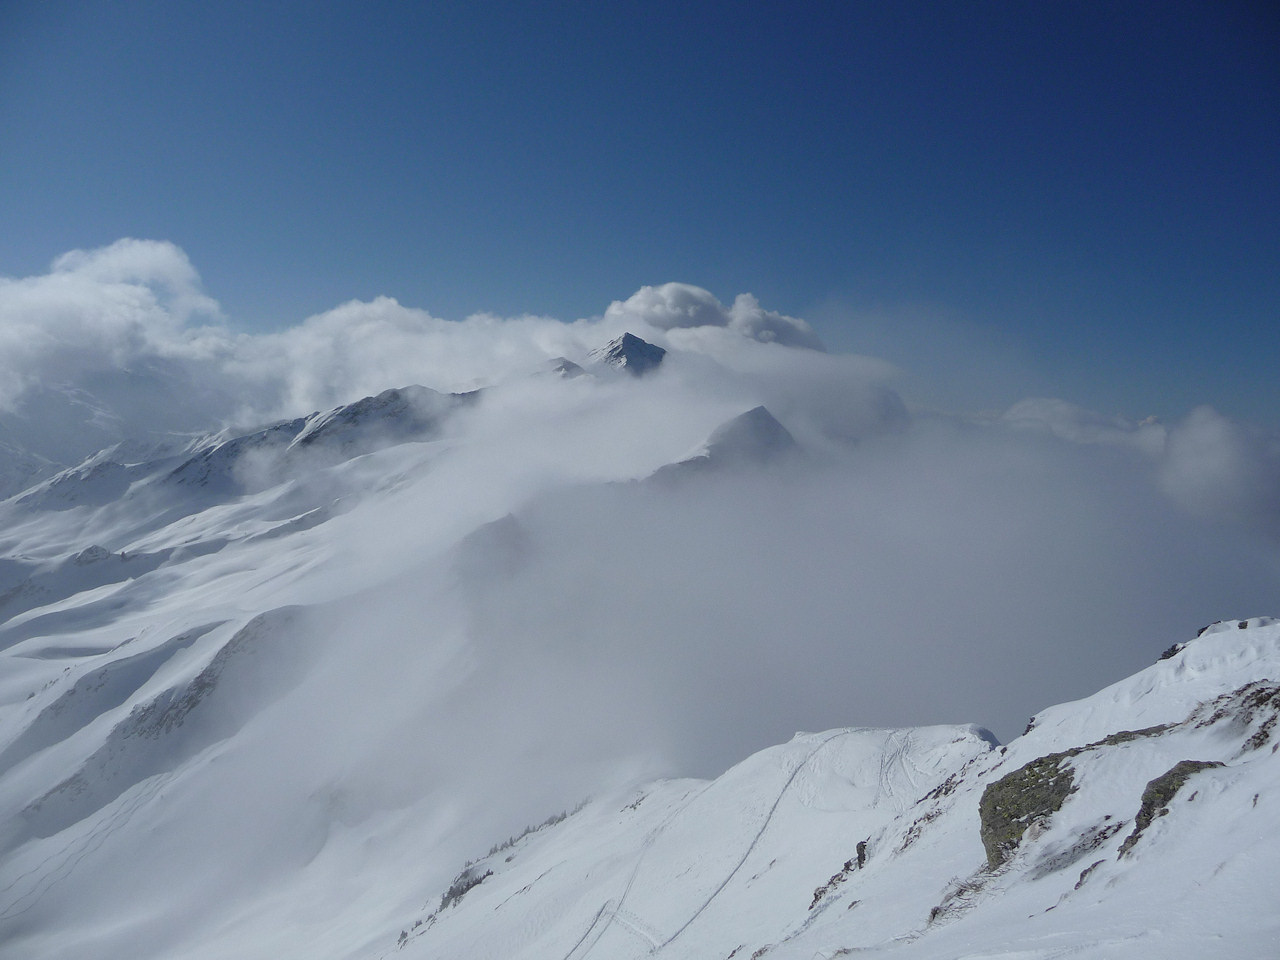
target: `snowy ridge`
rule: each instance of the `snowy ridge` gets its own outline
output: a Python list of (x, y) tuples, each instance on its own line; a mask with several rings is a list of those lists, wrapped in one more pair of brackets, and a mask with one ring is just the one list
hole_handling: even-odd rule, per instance
[[(99, 810), (135, 785), (175, 767), (210, 744), (232, 735), (258, 703), (287, 691), (302, 662), (301, 657), (275, 658), (274, 667), (266, 662), (270, 644), (276, 642), (296, 612), (284, 610), (258, 616), (232, 635), (190, 681), (165, 688), (151, 697), (139, 697), (126, 716), (114, 723), (99, 747), (82, 761), (76, 772), (25, 807), (21, 816), (32, 836), (50, 837)], [(130, 659), (129, 666), (140, 672), (162, 657), (166, 660), (200, 637), (200, 632), (173, 638), (155, 650)], [(66, 694), (66, 702), (91, 692), (102, 706), (101, 680), (91, 675)], [(209, 701), (217, 699), (221, 708), (219, 716), (206, 721)], [(57, 712), (61, 701), (48, 709)]]
[(1048, 708), (1033, 718), (1030, 730), (1015, 743), (1028, 749), (1036, 749), (1041, 743), (1090, 742), (1124, 728), (1142, 728), (1181, 721), (1195, 706), (1258, 679), (1280, 679), (1280, 665), (1277, 661), (1276, 634), (1280, 621), (1267, 616), (1240, 620), (1222, 621), (1204, 628), (1194, 641), (1173, 645), (1162, 660), (1136, 675), (1125, 678), (1084, 700)]
[(443, 420), (453, 411), (474, 401), (476, 393), (445, 395), (421, 386), (407, 386), (324, 411), (243, 433), (230, 429), (201, 437), (179, 437), (152, 444), (125, 442), (110, 446), (15, 497), (26, 509), (69, 509), (76, 506), (102, 506), (131, 492), (135, 485), (198, 487), (207, 495), (227, 497), (271, 487), (299, 471), (323, 468), (400, 443), (424, 440), (437, 436)]
[[(238, 536), (254, 539), (297, 533), (324, 522), (340, 512), (334, 487), (323, 479), (324, 472), (389, 447), (436, 437), (448, 414), (474, 401), (475, 395), (447, 395), (411, 386), (247, 433), (228, 431), (204, 437), (177, 438), (153, 444), (119, 443), (1, 503), (0, 520), (16, 531), (37, 521), (45, 528), (41, 535), (23, 538), (38, 543), (44, 555), (12, 554), (0, 563), (0, 648), (78, 616), (73, 610), (55, 614), (56, 604), (78, 596), (87, 601), (89, 591), (124, 584), (182, 560), (218, 551), (228, 543), (227, 520), (251, 512), (256, 520)], [(220, 528), (211, 534), (195, 532), (211, 523)], [(83, 538), (98, 536), (112, 544), (108, 547)], [(239, 499), (253, 493), (261, 494), (256, 503)], [(226, 513), (210, 512), (227, 503)]]
[(279, 423), (249, 434), (211, 440), (201, 452), (182, 463), (164, 478), (167, 483), (205, 487), (216, 493), (236, 494), (269, 487), (296, 473), (330, 466), (399, 443), (429, 439), (438, 434), (441, 422), (451, 411), (475, 399), (475, 394), (444, 395), (419, 385), (394, 389), (331, 410)]

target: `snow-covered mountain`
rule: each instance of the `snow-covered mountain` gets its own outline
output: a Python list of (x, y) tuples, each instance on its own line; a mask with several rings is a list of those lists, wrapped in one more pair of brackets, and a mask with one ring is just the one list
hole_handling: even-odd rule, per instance
[(666, 353), (665, 349), (650, 343), (628, 332), (592, 353), (590, 359), (596, 363), (621, 369), (635, 376), (641, 376), (657, 368), (661, 363)]
[[(0, 958), (23, 958), (716, 957), (1276, 957), (1280, 934), (1270, 876), (1279, 848), (1280, 622), (1262, 618), (1217, 623), (1192, 640), (1166, 624), (1201, 610), (1202, 591), (1152, 610), (1137, 599), (1158, 578), (1190, 577), (1230, 605), (1269, 595), (1273, 554), (1223, 532), (1168, 534), (1165, 508), (1134, 496), (1113, 513), (1070, 486), (1082, 507), (1061, 523), (1051, 516), (1064, 488), (1042, 479), (1060, 448), (1027, 462), (1025, 442), (930, 422), (911, 434), (882, 390), (854, 415), (832, 418), (831, 389), (805, 393), (784, 377), (740, 374), (703, 355), (619, 338), (594, 359), (646, 377), (590, 375), (591, 357), (555, 358), (541, 373), (460, 394), (410, 386), (264, 426), (118, 442), (0, 502)], [(1043, 705), (1045, 689), (1076, 697), (1135, 668), (1133, 675), (1088, 697), (1037, 711), (1026, 732), (1004, 744), (974, 720), (999, 730)], [(1136, 563), (1123, 538), (1148, 517), (1168, 548)], [(938, 471), (932, 450), (977, 435), (982, 446)], [(769, 748), (809, 718), (821, 729)], [(1128, 474), (1108, 460), (1105, 474), (1119, 490)], [(912, 522), (884, 523), (900, 499)], [(1080, 547), (1081, 523), (1103, 546)]]

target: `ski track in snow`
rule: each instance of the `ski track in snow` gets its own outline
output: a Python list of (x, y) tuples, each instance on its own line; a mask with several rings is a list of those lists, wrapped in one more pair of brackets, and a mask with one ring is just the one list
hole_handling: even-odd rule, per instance
[[(646, 857), (658, 838), (670, 823), (686, 809), (689, 804), (712, 786), (709, 782), (698, 789), (692, 798), (684, 797), (679, 806), (665, 817), (643, 840), (641, 850), (618, 899), (606, 901), (594, 917), (584, 933), (565, 955), (564, 960), (573, 960), (575, 953), (590, 939), (581, 956), (585, 957), (607, 929), (616, 911), (624, 903), (636, 880)], [(608, 917), (593, 938), (592, 933), (608, 913)]]
[[(850, 735), (853, 731), (839, 731), (825, 738), (797, 763), (778, 793), (756, 832), (738, 861), (707, 898), (677, 930), (664, 940), (653, 928), (636, 915), (624, 910), (623, 906), (638, 874), (645, 855), (668, 825), (694, 801), (687, 801), (671, 814), (648, 836), (621, 896), (617, 901), (607, 901), (596, 914), (586, 932), (563, 959), (586, 958), (615, 919), (626, 929), (649, 943), (652, 952), (665, 948), (679, 938), (710, 906), (740, 871), (756, 848), (767, 830), (780, 804), (797, 777), (823, 749), (836, 739)], [(599, 929), (593, 938), (592, 932), (599, 924)], [(586, 943), (585, 949), (576, 953)]]
[(894, 789), (892, 779), (893, 767), (897, 767), (914, 791), (918, 791), (918, 782), (907, 767), (909, 753), (912, 742), (910, 730), (895, 730), (890, 732), (880, 758), (877, 791), (875, 803), (879, 804), (882, 799), (887, 799), (893, 804), (898, 815), (903, 814), (910, 804), (901, 798), (898, 791)]
[(702, 905), (663, 945), (664, 947), (673, 942), (693, 924), (725, 888), (745, 863), (762, 838), (783, 798), (800, 772), (805, 769), (817, 754), (833, 741), (841, 737), (850, 735), (850, 731), (840, 731), (826, 738), (820, 743), (799, 763), (785, 782), (759, 829), (736, 865)]
[(583, 956), (585, 956), (600, 938), (608, 926), (608, 922), (597, 932), (594, 938), (587, 942), (610, 907), (615, 902), (610, 900), (605, 902), (600, 908), (583, 934), (565, 956), (563, 960), (571, 960), (580, 947), (587, 943)]
[[(173, 772), (156, 775), (140, 785), (132, 799), (122, 802), (117, 799), (118, 808), (77, 841), (72, 841), (11, 881), (0, 892), (7, 893), (37, 871), (40, 875), (32, 886), (0, 909), (0, 922), (11, 920), (29, 911), (54, 887), (66, 877), (77, 864), (100, 848), (110, 836), (129, 822), (137, 811), (151, 801), (174, 776)], [(56, 864), (46, 872), (46, 867), (51, 863)]]

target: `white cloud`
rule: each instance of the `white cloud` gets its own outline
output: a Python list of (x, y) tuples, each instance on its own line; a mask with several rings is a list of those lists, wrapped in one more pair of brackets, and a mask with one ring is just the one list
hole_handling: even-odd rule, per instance
[(1209, 407), (1203, 406), (1192, 411), (1185, 420), (1171, 429), (1161, 463), (1161, 486), (1173, 499), (1199, 515), (1255, 527), (1273, 536), (1280, 536), (1280, 439), (1232, 422)]
[[(1091, 691), (1150, 662), (1164, 647), (1213, 619), (1264, 612), (1277, 584), (1276, 550), (1245, 528), (1208, 525), (1160, 493), (1152, 463), (1134, 449), (941, 419), (919, 419), (802, 460), (744, 475), (722, 474), (671, 487), (601, 482), (644, 475), (713, 425), (724, 410), (678, 380), (672, 382), (529, 384), (478, 409), (449, 456), (380, 518), (374, 511), (351, 518), (369, 542), (352, 565), (412, 569), (428, 543), (443, 544), (510, 510), (520, 525), (518, 563), (502, 543), (468, 559), (464, 593), (472, 672), (463, 692), (476, 742), (500, 741), (516, 707), (524, 735), (541, 745), (522, 761), (546, 770), (548, 743), (575, 760), (657, 751), (676, 773), (713, 773), (750, 751), (806, 728), (977, 721), (1010, 738), (1036, 709)], [(405, 595), (395, 619), (408, 625), (434, 622), (440, 599)], [(395, 535), (408, 522), (420, 542), (400, 543)]]
[[(76, 379), (87, 372), (105, 369), (123, 370), (145, 359), (208, 359), (226, 353), (230, 341), (220, 325), (217, 304), (202, 293), (196, 272), (183, 252), (170, 243), (126, 239), (96, 251), (74, 251), (56, 259), (49, 274), (23, 279), (0, 279), (0, 409), (11, 409), (28, 389)], [(192, 325), (201, 319), (213, 322), (206, 326)]]
[(423, 310), (407, 307), (390, 297), (380, 297), (368, 302), (350, 301), (279, 333), (241, 337), (226, 367), (228, 374), (260, 387), (253, 395), (258, 403), (270, 398), (280, 410), (307, 411), (376, 393), (390, 385), (421, 384), (448, 391), (464, 391), (532, 372), (552, 357), (563, 355), (581, 359), (601, 342), (602, 333), (589, 324), (567, 324), (548, 318), (530, 316), (506, 319), (480, 313), (458, 322), (440, 319)]
[(125, 238), (103, 248), (71, 251), (56, 258), (51, 267), (52, 275), (77, 278), (104, 286), (121, 285), (148, 290), (156, 301), (175, 321), (184, 322), (196, 315), (218, 318), (221, 313), (216, 302), (202, 293), (200, 277), (184, 252), (172, 243)]
[(670, 330), (704, 327), (726, 327), (754, 340), (821, 350), (823, 345), (806, 321), (762, 309), (755, 297), (748, 293), (738, 294), (731, 308), (726, 308), (711, 293), (697, 286), (675, 282), (654, 286), (644, 286), (625, 301), (614, 301), (605, 311), (605, 320), (623, 324), (644, 324), (660, 330)]

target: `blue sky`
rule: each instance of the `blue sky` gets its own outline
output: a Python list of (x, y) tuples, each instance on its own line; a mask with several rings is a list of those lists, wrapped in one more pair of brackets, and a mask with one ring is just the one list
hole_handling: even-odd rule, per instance
[(1108, 412), (1176, 417), (1200, 401), (1259, 423), (1280, 424), (1280, 344), (1280, 30), (1265, 3), (481, 3), (9, 2), (0, 5), (0, 276), (40, 274), (57, 254), (130, 236), (174, 241), (186, 251), (234, 325), (247, 329), (281, 328), (352, 297), (392, 296), (450, 319), (478, 311), (588, 317), (643, 285), (678, 280), (706, 287), (725, 300), (749, 290), (768, 308), (809, 319), (832, 348), (882, 355), (922, 375), (966, 379), (974, 403), (1007, 403), (1028, 392), (1053, 394)]

